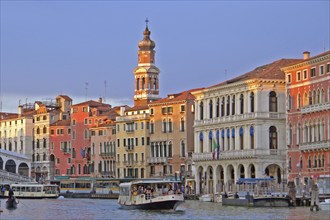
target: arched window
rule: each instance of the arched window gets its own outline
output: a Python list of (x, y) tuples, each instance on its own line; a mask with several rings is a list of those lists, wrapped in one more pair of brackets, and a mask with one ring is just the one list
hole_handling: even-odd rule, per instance
[(242, 93), (240, 96), (240, 114), (243, 114), (244, 112), (244, 96)]
[(250, 148), (253, 149), (254, 149), (254, 128), (252, 125), (250, 128)]
[(300, 144), (301, 140), (301, 127), (299, 123), (297, 126), (297, 144)]
[(244, 148), (244, 132), (243, 127), (240, 127), (239, 131), (240, 141), (240, 149), (243, 150)]
[(43, 138), (43, 148), (46, 148), (47, 147), (47, 143), (46, 138)]
[(43, 128), (43, 134), (46, 134), (47, 133), (47, 129), (45, 125)]
[(213, 102), (211, 99), (209, 102), (209, 117), (210, 119), (213, 118)]
[(230, 130), (228, 127), (227, 132), (227, 150), (230, 150)]
[(203, 134), (201, 131), (199, 134), (200, 146), (199, 144), (200, 148), (200, 153), (203, 153)]
[[(225, 99), (226, 98), (222, 97), (221, 102), (221, 114), (222, 118), (225, 114), (224, 111), (225, 113), (225, 106), (224, 108), (225, 104)], [(329, 90), (330, 92), (330, 87)]]
[(137, 78), (136, 83), (136, 89), (139, 90), (140, 90), (140, 78)]
[(145, 88), (145, 78), (143, 76), (142, 81), (142, 90), (146, 89)]
[(325, 93), (323, 88), (322, 87), (320, 98), (320, 103), (325, 103)]
[(226, 150), (225, 149), (224, 147), (225, 143), (225, 131), (226, 130), (222, 129), (221, 134), (221, 139), (222, 151)]
[(172, 119), (168, 119), (168, 131), (170, 134), (173, 130), (173, 128)]
[(316, 101), (317, 99), (317, 104), (320, 104), (321, 102), (321, 94), (319, 88), (317, 91), (317, 96)]
[(314, 168), (318, 167), (317, 166), (317, 157), (318, 156), (314, 155)]
[(155, 78), (154, 81), (154, 90), (157, 90), (158, 88), (157, 78)]
[(36, 157), (36, 161), (40, 161), (40, 157), (39, 152)]
[(277, 137), (277, 130), (275, 126), (271, 126), (269, 129), (269, 148), (272, 149), (276, 149), (278, 148)]
[(219, 117), (220, 115), (220, 100), (221, 99), (217, 98), (216, 105), (216, 117)]
[(39, 134), (40, 134), (40, 128), (38, 126), (37, 129), (36, 133)]
[(46, 153), (43, 153), (43, 161), (46, 161)]
[(313, 104), (312, 92), (310, 90), (308, 98), (308, 104), (311, 105)]
[(201, 101), (199, 106), (200, 120), (203, 120), (203, 114), (204, 116), (203, 109), (203, 102)]
[(312, 104), (317, 104), (317, 97), (316, 92), (314, 89), (313, 91)]
[(311, 158), (312, 157), (308, 156), (308, 168), (311, 168)]
[(185, 121), (183, 117), (180, 119), (180, 131), (185, 131)]
[(290, 123), (289, 128), (289, 130), (288, 133), (289, 131), (288, 138), (289, 145), (292, 145), (292, 134), (293, 136), (292, 130), (292, 126)]
[(277, 97), (275, 92), (273, 91), (272, 90), (269, 94), (269, 111), (272, 112), (277, 112)]
[(232, 111), (232, 115), (235, 115), (235, 95), (233, 95), (232, 98), (232, 104), (231, 109)]
[(251, 92), (250, 97), (250, 112), (254, 112), (254, 94), (255, 93)]
[(163, 124), (162, 129), (163, 133), (166, 133), (167, 123), (166, 124), (166, 119), (163, 119), (163, 123), (161, 124)]
[(301, 105), (301, 101), (300, 92), (297, 96), (297, 108), (300, 109)]
[(291, 95), (288, 95), (288, 110), (291, 110), (292, 108), (292, 99)]
[(290, 156), (289, 158), (288, 169), (291, 169), (292, 167), (292, 160)]
[(172, 142), (169, 142), (168, 149), (168, 155), (171, 159), (172, 157)]
[(183, 140), (181, 142), (181, 157), (185, 157), (185, 144)]
[(232, 149), (235, 150), (235, 128), (232, 128)]
[(310, 103), (308, 103), (309, 101), (308, 96), (306, 92), (304, 94), (304, 101), (303, 105), (306, 106)]
[(227, 96), (226, 110), (226, 115), (229, 116), (230, 114), (230, 96)]
[(208, 148), (208, 152), (212, 152), (212, 142), (213, 136), (212, 131), (209, 131), (209, 141)]

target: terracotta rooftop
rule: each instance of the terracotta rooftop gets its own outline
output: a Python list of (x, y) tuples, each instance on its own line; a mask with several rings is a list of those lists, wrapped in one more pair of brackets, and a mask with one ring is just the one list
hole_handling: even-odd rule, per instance
[(152, 106), (158, 104), (171, 102), (175, 102), (187, 100), (193, 100), (196, 98), (190, 93), (193, 92), (204, 89), (205, 88), (195, 88), (197, 89), (193, 89), (174, 94), (170, 94), (165, 98), (149, 103), (149, 106)]
[(57, 97), (60, 97), (66, 100), (71, 101), (73, 100), (68, 96), (66, 95), (60, 95)]
[(61, 120), (57, 121), (50, 125), (53, 126), (70, 126), (71, 124), (71, 120), (69, 119), (65, 120)]
[(251, 71), (239, 76), (229, 80), (220, 83), (209, 87), (207, 88), (211, 88), (223, 85), (225, 85), (242, 81), (253, 79), (271, 79), (284, 80), (285, 78), (285, 74), (281, 69), (281, 68), (286, 66), (291, 65), (298, 63), (302, 61), (302, 59), (283, 59), (275, 61), (272, 63), (261, 66), (258, 67)]
[(87, 101), (73, 105), (72, 106), (72, 107), (81, 106), (87, 106), (85, 105), (92, 107), (108, 106), (110, 105), (108, 104), (103, 103), (96, 101), (92, 100), (88, 100), (90, 101)]
[(148, 109), (148, 105), (143, 105), (139, 106), (134, 106), (130, 108), (131, 107), (126, 108), (125, 112), (126, 111), (135, 111)]

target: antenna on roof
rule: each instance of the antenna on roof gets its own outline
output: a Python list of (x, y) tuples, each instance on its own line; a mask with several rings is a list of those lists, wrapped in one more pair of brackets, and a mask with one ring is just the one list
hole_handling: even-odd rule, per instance
[(88, 82), (85, 82), (85, 101), (87, 101), (87, 97), (88, 87)]
[(105, 104), (106, 102), (106, 96), (107, 86), (107, 82), (105, 79), (104, 84), (104, 97), (103, 98)]

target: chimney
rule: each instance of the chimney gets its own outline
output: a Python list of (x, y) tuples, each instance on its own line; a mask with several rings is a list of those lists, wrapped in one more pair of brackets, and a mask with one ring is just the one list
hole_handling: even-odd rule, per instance
[(120, 116), (124, 116), (125, 108), (126, 107), (120, 107)]
[(21, 116), (23, 112), (23, 107), (24, 106), (20, 105), (18, 107), (18, 115)]
[(102, 99), (101, 96), (98, 100), (98, 102), (102, 103)]
[(303, 56), (304, 60), (305, 60), (310, 58), (310, 52), (309, 51), (305, 51), (304, 53), (303, 51)]

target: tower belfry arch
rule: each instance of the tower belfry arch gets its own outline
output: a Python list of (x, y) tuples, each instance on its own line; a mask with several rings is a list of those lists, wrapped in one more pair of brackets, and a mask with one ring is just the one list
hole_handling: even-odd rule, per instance
[(147, 105), (151, 101), (159, 99), (159, 76), (160, 70), (156, 67), (155, 62), (155, 55), (156, 51), (154, 50), (155, 46), (155, 42), (150, 39), (151, 31), (150, 33), (148, 25), (149, 21), (147, 17), (145, 21), (146, 23), (146, 27), (143, 33), (144, 37), (138, 44), (139, 49), (138, 52), (138, 65), (133, 72), (135, 76), (135, 86), (134, 101), (134, 105), (137, 106)]

